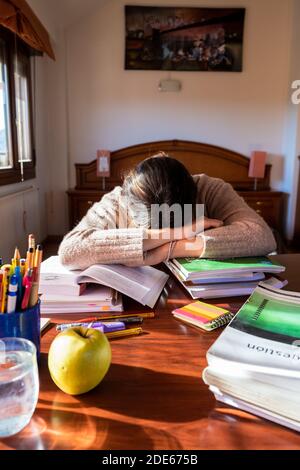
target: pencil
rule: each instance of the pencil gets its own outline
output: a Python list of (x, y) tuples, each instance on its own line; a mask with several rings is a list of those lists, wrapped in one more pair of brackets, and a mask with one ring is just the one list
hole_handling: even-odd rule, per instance
[(135, 335), (139, 335), (143, 333), (143, 329), (139, 327), (137, 328), (135, 328), (124, 330), (108, 333), (106, 333), (107, 338), (110, 339), (118, 338), (123, 337), (131, 336)]
[(93, 321), (111, 320), (115, 319), (130, 318), (134, 317), (137, 318), (141, 318), (145, 319), (150, 318), (154, 318), (156, 313), (152, 312), (146, 312), (144, 313), (140, 313), (122, 314), (116, 315), (104, 314), (100, 316), (102, 317), (90, 317), (78, 320), (76, 320), (72, 323), (90, 322)]
[(39, 298), (38, 295), (39, 286), (40, 274), (40, 270), (42, 259), (43, 254), (43, 250), (42, 245), (38, 245), (36, 249), (35, 254), (33, 261), (33, 282), (31, 290), (30, 298), (29, 303), (29, 307), (34, 307), (37, 303)]
[(18, 248), (16, 246), (14, 254), (14, 258), (12, 260), (12, 264), (15, 269), (16, 266), (20, 266), (20, 257), (21, 259), (20, 253)]
[(34, 268), (33, 267), (34, 257), (34, 250), (32, 247), (27, 251), (26, 264), (26, 272), (30, 269)]
[(28, 237), (28, 251), (29, 251), (31, 247), (34, 251), (35, 249), (35, 236), (32, 234), (31, 233)]

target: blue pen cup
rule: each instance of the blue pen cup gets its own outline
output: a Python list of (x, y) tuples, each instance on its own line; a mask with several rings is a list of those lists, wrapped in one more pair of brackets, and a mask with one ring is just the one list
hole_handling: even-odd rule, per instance
[(32, 307), (20, 312), (1, 314), (0, 312), (0, 338), (9, 338), (13, 337), (26, 339), (31, 341), (35, 344), (37, 351), (38, 358), (40, 354), (40, 300), (36, 306)]

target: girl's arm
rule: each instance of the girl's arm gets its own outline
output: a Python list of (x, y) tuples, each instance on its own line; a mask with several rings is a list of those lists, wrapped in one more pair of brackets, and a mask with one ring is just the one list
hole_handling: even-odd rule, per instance
[(95, 264), (118, 264), (139, 265), (143, 265), (143, 246), (145, 235), (145, 230), (141, 228), (118, 228), (118, 222), (119, 200), (121, 188), (115, 188), (115, 190), (104, 196), (100, 202), (93, 205), (86, 215), (76, 227), (68, 234), (64, 238), (59, 249), (59, 254), (61, 262), (70, 269), (84, 269), (89, 266)]

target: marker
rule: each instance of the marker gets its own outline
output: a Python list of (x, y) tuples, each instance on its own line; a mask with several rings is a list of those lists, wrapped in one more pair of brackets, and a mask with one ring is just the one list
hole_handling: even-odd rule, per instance
[(126, 330), (109, 333), (106, 333), (107, 338), (113, 339), (116, 338), (142, 334), (143, 332), (142, 328), (131, 328), (133, 329), (128, 329)]
[(102, 332), (107, 333), (125, 330), (125, 326), (124, 322), (114, 322), (104, 323), (98, 322), (95, 322), (91, 323), (77, 323), (63, 324), (57, 325), (56, 330), (59, 331), (64, 331), (70, 328), (78, 327), (82, 327), (96, 329), (100, 329)]
[(14, 313), (16, 310), (17, 301), (18, 285), (18, 280), (16, 275), (12, 275), (10, 280), (7, 298), (7, 313)]
[(9, 284), (10, 269), (11, 268), (7, 267), (3, 269), (2, 288), (2, 296), (1, 309), (1, 313), (5, 313), (6, 309), (7, 299), (7, 295)]
[(28, 307), (30, 296), (32, 286), (33, 278), (33, 270), (31, 269), (29, 269), (27, 275), (24, 277), (23, 282), (23, 287), (25, 288), (22, 302), (21, 306), (22, 310), (24, 310)]

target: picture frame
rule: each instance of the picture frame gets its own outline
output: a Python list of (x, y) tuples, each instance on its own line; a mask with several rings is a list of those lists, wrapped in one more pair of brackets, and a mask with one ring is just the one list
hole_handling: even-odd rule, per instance
[(157, 7), (133, 5), (126, 5), (125, 10), (126, 34), (125, 59), (125, 70), (158, 70), (222, 72), (241, 72), (243, 68), (243, 44), (244, 38), (245, 8), (226, 8), (176, 7)]

